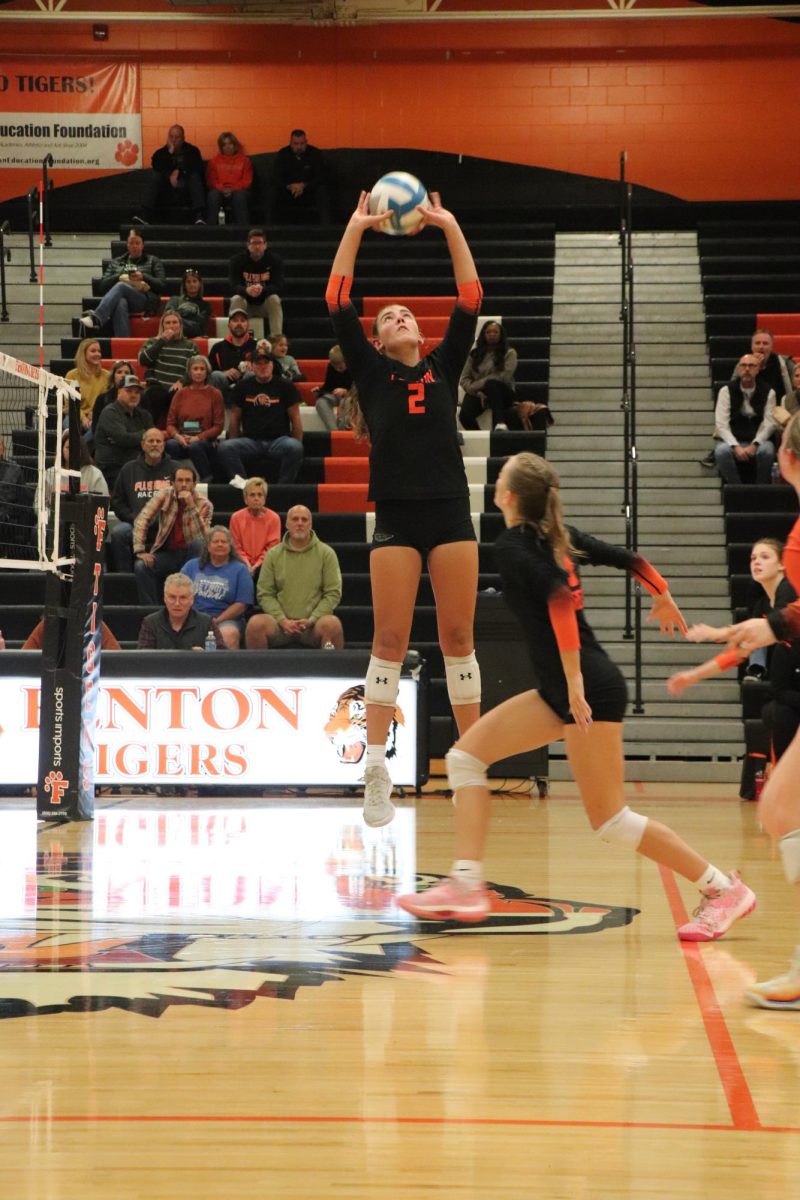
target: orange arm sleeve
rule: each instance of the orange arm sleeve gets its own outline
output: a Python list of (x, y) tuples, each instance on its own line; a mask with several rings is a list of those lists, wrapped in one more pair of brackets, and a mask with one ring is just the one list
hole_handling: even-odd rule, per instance
[(483, 290), (479, 279), (463, 283), (458, 285), (458, 302), (460, 307), (471, 313), (476, 314), (480, 311), (483, 295)]
[(668, 591), (668, 583), (648, 560), (636, 553), (631, 571), (634, 575), (650, 594), (655, 596), (660, 595)]
[(580, 638), (574, 600), (568, 588), (561, 587), (550, 596), (548, 603), (548, 610), (551, 623), (560, 652), (580, 649)]
[(326, 303), (330, 311), (335, 311), (345, 308), (350, 302), (350, 292), (353, 280), (351, 276), (336, 275), (332, 274), (329, 279), (325, 296)]
[(735, 650), (725, 650), (716, 655), (714, 660), (718, 665), (721, 671), (726, 671), (739, 664), (747, 655)]

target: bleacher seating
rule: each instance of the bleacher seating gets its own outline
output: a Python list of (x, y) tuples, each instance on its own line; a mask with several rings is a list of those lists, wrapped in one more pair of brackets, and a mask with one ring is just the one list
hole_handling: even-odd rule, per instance
[[(374, 517), (367, 511), (368, 445), (345, 433), (327, 433), (318, 428), (311, 389), (322, 381), (334, 335), (322, 296), (340, 231), (317, 226), (269, 230), (270, 247), (284, 259), (287, 284), (283, 292), (286, 334), (308, 382), (298, 384), (304, 402), (305, 458), (297, 482), (291, 485), (271, 484), (267, 503), (284, 517), (291, 504), (304, 503), (313, 511), (315, 532), (335, 549), (343, 574), (343, 596), (339, 610), (349, 647), (368, 647), (373, 633), (369, 572), (369, 543)], [(500, 317), (519, 356), (518, 393), (525, 398), (547, 402), (555, 242), (551, 225), (486, 225), (466, 230), (485, 289), (484, 314)], [(406, 245), (378, 237), (365, 239), (359, 258), (353, 297), (367, 326), (381, 304), (398, 300), (397, 278), (403, 278), (406, 297), (430, 346), (442, 335), (456, 293), (445, 245), (436, 231), (427, 231)], [(242, 231), (229, 228), (151, 226), (145, 231), (146, 247), (166, 263), (168, 295), (176, 294), (184, 267), (196, 266), (203, 274), (218, 337), (228, 304), (227, 261), (242, 245)], [(522, 449), (545, 453), (545, 433), (466, 432), (464, 454), (479, 545), (480, 589), (498, 586), (491, 545), (503, 522), (493, 503), (493, 486), (505, 457)], [(441, 757), (451, 743), (453, 730), (428, 574), (421, 581), (412, 630), (412, 646), (426, 658), (431, 682), (431, 755)], [(4, 576), (4, 633), (9, 645), (20, 645), (40, 617), (45, 592), (42, 575), (11, 571)], [(139, 607), (132, 575), (109, 573), (105, 579), (104, 617), (124, 647), (134, 646), (145, 609)], [(132, 318), (130, 339), (100, 338), (105, 365), (118, 358), (135, 360), (142, 342), (157, 332), (156, 318)], [(217, 521), (225, 523), (242, 502), (242, 493), (220, 482), (207, 485)], [(71, 336), (63, 338), (60, 355), (50, 367), (61, 374), (70, 368), (83, 331), (73, 319)], [(36, 454), (34, 431), (21, 429), (14, 432), (13, 451), (23, 462)], [(99, 298), (95, 281), (92, 295), (84, 297), (83, 308), (95, 308)], [(204, 350), (216, 331), (211, 327), (197, 345)], [(123, 252), (124, 239), (110, 244), (110, 256)]]

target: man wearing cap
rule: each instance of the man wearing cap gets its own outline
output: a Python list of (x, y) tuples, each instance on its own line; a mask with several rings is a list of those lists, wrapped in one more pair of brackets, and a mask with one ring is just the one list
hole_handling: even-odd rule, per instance
[(266, 474), (265, 465), (270, 462), (278, 464), (278, 483), (292, 483), (296, 478), (303, 459), (303, 431), (299, 408), (300, 398), (295, 386), (281, 375), (277, 359), (263, 348), (258, 348), (253, 361), (253, 373), (246, 375), (234, 390), (227, 441), (220, 443), (217, 454), (221, 472), (234, 486), (243, 488), (247, 474)]
[(234, 256), (229, 263), (229, 279), (232, 296), (231, 311), (238, 306), (244, 306), (249, 316), (263, 317), (271, 339), (280, 336), (283, 326), (283, 315), (280, 294), (284, 281), (282, 260), (267, 248), (267, 241), (264, 229), (254, 228), (249, 231), (245, 251)]
[(225, 339), (216, 342), (210, 347), (208, 356), (212, 369), (207, 383), (220, 391), (227, 407), (231, 403), (233, 392), (246, 373), (252, 370), (252, 361), (257, 345), (255, 337), (250, 329), (246, 305), (232, 303), (229, 313), (228, 322), (229, 332)]
[(100, 414), (95, 434), (95, 461), (105, 477), (112, 492), (123, 464), (136, 458), (140, 451), (143, 435), (153, 424), (151, 413), (141, 407), (140, 402), (144, 385), (135, 374), (124, 376), (118, 390), (116, 400), (105, 407)]

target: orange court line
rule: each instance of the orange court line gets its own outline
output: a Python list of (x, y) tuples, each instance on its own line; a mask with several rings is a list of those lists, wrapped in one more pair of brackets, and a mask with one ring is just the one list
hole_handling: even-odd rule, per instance
[(653, 1122), (550, 1119), (545, 1118), (437, 1117), (370, 1117), (343, 1115), (177, 1114), (88, 1114), (64, 1115), (23, 1114), (0, 1116), (0, 1124), (133, 1123), (204, 1123), (316, 1124), (423, 1126), (437, 1127), (453, 1126), (576, 1128), (706, 1131), (729, 1133), (746, 1132), (769, 1133), (800, 1133), (800, 1126), (764, 1126), (760, 1124), (747, 1127), (715, 1123)]
[[(761, 1130), (762, 1126), (745, 1076), (724, 1017), (719, 1007), (713, 985), (704, 963), (699, 943), (681, 942), (681, 947), (700, 1010), (709, 1043), (726, 1097), (734, 1129), (739, 1130)], [(659, 869), (676, 928), (689, 920), (672, 871), (660, 864)]]

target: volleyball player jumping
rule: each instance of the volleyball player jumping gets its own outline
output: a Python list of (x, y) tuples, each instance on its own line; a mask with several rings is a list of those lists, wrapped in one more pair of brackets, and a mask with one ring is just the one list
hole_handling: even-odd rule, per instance
[(490, 900), (483, 878), (482, 861), (489, 823), (491, 802), (487, 784), (487, 766), (493, 762), (564, 738), (568, 759), (589, 821), (602, 842), (625, 846), (679, 873), (698, 887), (702, 897), (693, 919), (678, 930), (682, 940), (703, 941), (720, 938), (736, 920), (755, 909), (755, 894), (733, 873), (727, 875), (698, 854), (665, 825), (634, 812), (624, 802), (624, 763), (622, 724), (628, 694), (623, 676), (600, 646), (584, 614), (577, 560), (629, 570), (654, 597), (649, 620), (657, 620), (663, 633), (685, 632), (685, 622), (661, 575), (642, 556), (605, 543), (564, 525), (556, 471), (543, 458), (524, 452), (507, 460), (498, 479), (494, 497), (507, 525), (494, 546), (505, 598), (521, 623), (540, 688), (514, 696), (483, 716), (447, 754), (448, 778), (456, 797), (456, 857), (449, 879), (420, 893), (399, 897), (399, 905), (421, 919), (479, 922), (490, 913)]
[(422, 564), (426, 558), (436, 605), (438, 636), (444, 656), (448, 693), (460, 734), (465, 732), (480, 715), (480, 675), (474, 652), (473, 623), (478, 577), (478, 549), (470, 514), (469, 491), (457, 435), (456, 412), (458, 382), (473, 341), (482, 294), (471, 252), (456, 220), (433, 192), (430, 206), (419, 206), (423, 224), (441, 227), (450, 253), (459, 296), (443, 341), (431, 354), (422, 356), (423, 339), (411, 310), (398, 302), (381, 308), (374, 321), (372, 342), (366, 337), (349, 298), (357, 253), (365, 230), (379, 227), (388, 214), (370, 215), (368, 193), (362, 192), (336, 252), (326, 296), (339, 344), (357, 387), (359, 403), (371, 442), (369, 496), (376, 504), (376, 524), (369, 558), (375, 633), (365, 687), (367, 737), (363, 820), (372, 827), (383, 826), (393, 820), (392, 784), (385, 762), (386, 737), (394, 715), (402, 663), (407, 651)]

